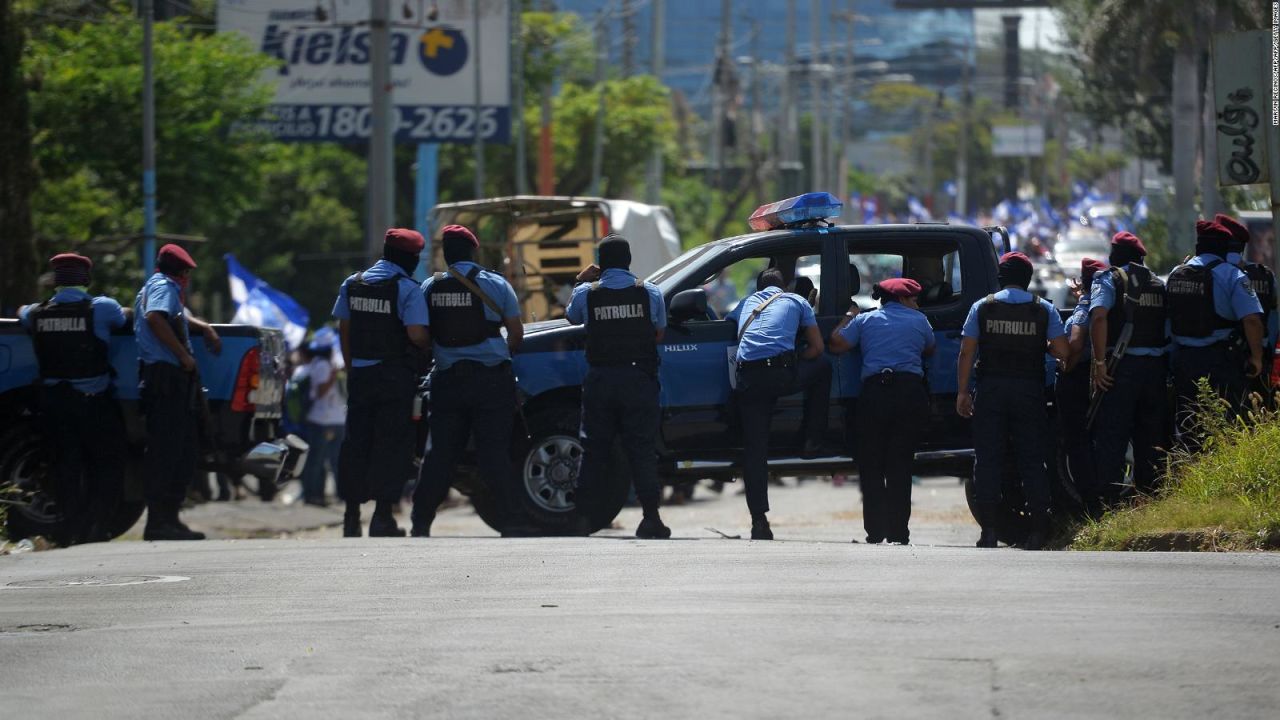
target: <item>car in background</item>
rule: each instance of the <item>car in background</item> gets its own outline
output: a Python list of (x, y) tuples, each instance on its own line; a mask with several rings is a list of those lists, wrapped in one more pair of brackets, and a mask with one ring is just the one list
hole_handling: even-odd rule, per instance
[(1079, 277), (1082, 259), (1091, 258), (1106, 262), (1110, 253), (1110, 238), (1101, 230), (1090, 227), (1072, 227), (1067, 233), (1059, 238), (1053, 249), (1053, 258), (1062, 270), (1066, 277)]

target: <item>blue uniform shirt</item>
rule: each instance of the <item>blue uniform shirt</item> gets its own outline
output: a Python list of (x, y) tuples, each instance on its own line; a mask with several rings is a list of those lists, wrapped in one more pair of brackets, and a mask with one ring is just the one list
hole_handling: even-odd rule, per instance
[(1080, 325), (1083, 330), (1083, 336), (1084, 342), (1083, 351), (1087, 357), (1091, 350), (1091, 338), (1089, 330), (1090, 295), (1086, 294), (1081, 296), (1071, 315), (1064, 325), (1064, 330), (1069, 340), (1073, 328)]
[[(125, 326), (126, 318), (120, 305), (113, 299), (103, 296), (93, 297), (91, 303), (94, 325), (94, 335), (109, 344), (111, 330)], [(71, 385), (79, 392), (96, 394), (104, 391), (110, 386), (111, 378), (109, 374), (72, 380)], [(90, 295), (83, 289), (78, 287), (58, 287), (52, 299), (53, 303), (75, 303), (90, 299)], [(38, 305), (29, 305), (19, 309), (19, 319), (24, 328), (31, 330), (30, 312)], [(57, 383), (57, 379), (44, 379), (44, 385), (53, 385)]]
[[(573, 324), (586, 324), (588, 320), (587, 309), (587, 292), (591, 289), (592, 283), (581, 283), (574, 288), (570, 302), (566, 310), (566, 317)], [(651, 283), (645, 282), (643, 286), (650, 296), (650, 313), (655, 330), (664, 329), (667, 324), (667, 320), (664, 300), (659, 289)], [(635, 285), (637, 277), (626, 269), (611, 268), (603, 271), (599, 280), (602, 287), (608, 289), (624, 289)]]
[(861, 347), (863, 360), (861, 375), (863, 379), (886, 370), (911, 373), (923, 376), (923, 362), (922, 353), (935, 345), (936, 341), (932, 327), (923, 313), (897, 302), (886, 302), (877, 310), (859, 314), (838, 333), (852, 345)]
[[(1090, 296), (1089, 313), (1096, 309), (1101, 308), (1110, 311), (1116, 304), (1115, 274), (1109, 271), (1097, 273), (1094, 278)], [(1129, 356), (1151, 356), (1156, 357), (1165, 355), (1169, 346), (1154, 348), (1128, 348), (1125, 354)], [(1170, 324), (1166, 319), (1165, 328), (1165, 334), (1168, 338)], [(1086, 321), (1086, 334), (1089, 323)]]
[[(170, 349), (161, 342), (151, 329), (146, 320), (146, 313), (159, 312), (165, 314), (171, 321), (176, 320), (186, 324), (185, 309), (183, 305), (181, 289), (176, 281), (160, 272), (155, 272), (144, 284), (135, 301), (134, 327), (140, 361), (145, 364), (163, 362), (178, 366), (180, 362)], [(192, 351), (189, 332), (179, 334), (179, 341), (186, 337), (185, 343), (188, 353)]]
[[(1051, 303), (1024, 290), (1013, 288), (1007, 288), (994, 294), (995, 301), (1016, 304), (1026, 303), (1035, 300), (1045, 306), (1048, 311), (1048, 325), (1047, 340), (1053, 340), (1065, 336), (1065, 330), (1058, 311)], [(980, 337), (978, 318), (978, 309), (987, 300), (983, 298), (974, 303), (970, 309), (962, 329), (963, 337), (976, 339)]]
[[(505, 337), (488, 338), (475, 345), (460, 347), (445, 347), (433, 342), (433, 353), (436, 368), (443, 370), (462, 360), (476, 361), (486, 366), (495, 366), (510, 359), (510, 353)], [(497, 317), (493, 310), (484, 303), (484, 313), (487, 320), (498, 322), (510, 318), (520, 318), (520, 309), (514, 290), (502, 275), (481, 268), (475, 279), (476, 285), (502, 309), (502, 317)], [(451, 266), (465, 276), (480, 265), (464, 260)], [(425, 304), (426, 294), (435, 280), (433, 275), (421, 284), (421, 296)], [(430, 325), (428, 304), (426, 324)]]
[[(399, 276), (397, 311), (403, 325), (427, 325), (428, 321), (425, 297), (418, 286), (403, 268), (385, 259), (381, 259), (363, 273), (364, 282), (375, 283)], [(356, 280), (354, 274), (343, 281), (331, 315), (340, 320), (350, 320), (347, 291), (348, 285)], [(351, 367), (367, 367), (377, 365), (382, 361), (355, 357), (350, 359)]]
[[(1261, 305), (1246, 276), (1240, 269), (1224, 261), (1212, 269), (1213, 283), (1214, 309), (1219, 316), (1228, 320), (1237, 321), (1251, 314), (1262, 314)], [(1212, 331), (1209, 336), (1201, 338), (1192, 338), (1174, 335), (1173, 340), (1176, 345), (1191, 347), (1205, 347), (1227, 339), (1233, 328), (1220, 328)], [(1203, 254), (1190, 259), (1187, 264), (1195, 266), (1205, 266), (1216, 260), (1224, 259), (1212, 254)]]
[(754, 308), (772, 297), (781, 293), (785, 296), (772, 302), (751, 325), (739, 343), (737, 354), (737, 361), (748, 361), (766, 359), (795, 349), (795, 339), (800, 328), (816, 326), (816, 319), (812, 308), (804, 298), (775, 287), (770, 287), (755, 293), (744, 299), (740, 305), (741, 311), (738, 321), (738, 332), (741, 333), (744, 325), (751, 316)]
[[(1264, 340), (1264, 351), (1270, 348), (1274, 348), (1280, 340), (1280, 313), (1275, 312), (1276, 308), (1264, 308), (1264, 312), (1270, 311), (1267, 319), (1266, 336)], [(1226, 257), (1226, 261), (1231, 264), (1241, 268), (1243, 270), (1245, 263), (1244, 259), (1240, 253), (1228, 253)]]

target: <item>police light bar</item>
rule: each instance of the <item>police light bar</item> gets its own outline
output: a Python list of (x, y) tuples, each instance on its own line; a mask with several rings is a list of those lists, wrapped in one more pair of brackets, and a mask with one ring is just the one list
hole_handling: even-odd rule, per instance
[(781, 228), (803, 223), (816, 221), (839, 215), (843, 204), (829, 192), (812, 192), (758, 207), (751, 215), (748, 222), (753, 230), (761, 231)]

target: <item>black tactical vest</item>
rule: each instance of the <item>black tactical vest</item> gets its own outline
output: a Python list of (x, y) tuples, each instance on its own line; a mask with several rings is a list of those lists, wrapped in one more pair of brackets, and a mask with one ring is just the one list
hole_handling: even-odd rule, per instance
[(1048, 327), (1048, 309), (1035, 300), (1025, 303), (1004, 303), (990, 298), (979, 306), (978, 313), (979, 332), (978, 369), (979, 377), (1012, 377), (1044, 380), (1046, 371), (1045, 358)]
[[(465, 347), (475, 345), (492, 338), (500, 337), (501, 322), (486, 319), (484, 301), (456, 278), (448, 274), (439, 273), (431, 284), (427, 297), (431, 326), (432, 342), (445, 347)], [(478, 267), (473, 269), (465, 276), (474, 284), (480, 271)]]
[(1276, 280), (1275, 276), (1270, 269), (1263, 265), (1256, 263), (1248, 263), (1243, 269), (1262, 307), (1264, 327), (1276, 308), (1277, 295)]
[(110, 373), (111, 369), (108, 353), (108, 344), (95, 336), (92, 303), (87, 299), (79, 302), (69, 303), (46, 302), (29, 312), (34, 348), (42, 378), (58, 380), (75, 380), (102, 376)]
[(634, 365), (655, 372), (659, 364), (649, 293), (639, 279), (634, 285), (619, 289), (609, 289), (596, 282), (587, 293), (587, 337), (586, 354), (589, 365), (596, 366)]
[(1191, 338), (1207, 338), (1214, 330), (1234, 327), (1235, 322), (1219, 316), (1215, 310), (1213, 269), (1225, 261), (1218, 259), (1203, 265), (1180, 265), (1170, 274), (1166, 287), (1167, 310), (1174, 335)]
[(1164, 283), (1145, 266), (1130, 263), (1125, 269), (1129, 279), (1128, 287), (1122, 286), (1120, 274), (1111, 269), (1113, 286), (1115, 290), (1115, 303), (1108, 314), (1108, 347), (1114, 347), (1127, 321), (1131, 317), (1133, 324), (1133, 330), (1129, 343), (1129, 348), (1163, 348), (1169, 343), (1166, 334), (1166, 292)]
[(408, 335), (398, 313), (399, 276), (373, 283), (364, 282), (364, 273), (359, 273), (348, 286), (349, 334), (350, 349), (353, 357), (366, 360), (394, 360), (407, 358), (409, 351)]

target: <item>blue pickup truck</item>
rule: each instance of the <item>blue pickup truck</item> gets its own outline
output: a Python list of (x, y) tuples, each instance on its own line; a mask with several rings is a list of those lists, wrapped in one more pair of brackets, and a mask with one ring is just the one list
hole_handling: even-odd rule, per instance
[[(688, 251), (646, 278), (660, 288), (667, 305), (670, 322), (660, 349), (662, 418), (659, 439), (660, 471), (666, 484), (694, 478), (732, 479), (739, 471), (741, 447), (732, 388), (737, 325), (731, 310), (754, 289), (756, 274), (767, 267), (778, 267), (790, 283), (808, 287), (823, 334), (827, 336), (847, 311), (851, 298), (870, 308), (870, 286), (881, 279), (899, 275), (916, 279), (925, 287), (920, 307), (935, 328), (938, 349), (925, 367), (932, 403), (917, 460), (920, 471), (972, 476), (972, 456), (969, 424), (955, 413), (956, 368), (962, 324), (972, 303), (998, 290), (996, 243), (1009, 244), (1004, 230), (935, 224), (860, 226), (831, 226), (823, 222), (803, 222), (704, 244)], [(577, 472), (582, 451), (578, 436), (582, 379), (586, 374), (585, 330), (562, 319), (526, 324), (524, 344), (512, 360), (520, 393), (524, 438), (519, 431), (513, 444), (513, 487), (526, 521), (552, 534), (563, 529), (572, 515)], [(834, 375), (830, 404), (829, 458), (800, 459), (801, 395), (780, 400), (772, 422), (770, 469), (777, 474), (851, 472), (852, 414), (861, 387), (859, 352), (833, 357)], [(620, 452), (615, 454), (610, 496), (593, 523), (606, 527), (625, 503), (631, 482)], [(465, 479), (458, 483), (490, 526), (498, 519), (477, 483)]]
[[(211, 355), (197, 338), (193, 343), (200, 375), (207, 397), (207, 412), (201, 417), (202, 469), (237, 474), (252, 474), (265, 483), (296, 475), (305, 456), (306, 444), (284, 435), (280, 427), (285, 384), (284, 365), (285, 344), (281, 331), (240, 325), (214, 325), (223, 342), (220, 355)], [(49, 465), (38, 416), (38, 368), (31, 339), (16, 319), (0, 319), (0, 492), (4, 492), (10, 536), (49, 535), (60, 519), (56, 501), (47, 488)], [(120, 404), (129, 440), (124, 498), (118, 507), (97, 509), (113, 537), (126, 531), (137, 521), (145, 507), (140, 464), (145, 441), (143, 420), (139, 407), (137, 348), (131, 325), (116, 332), (109, 343), (115, 393)]]

